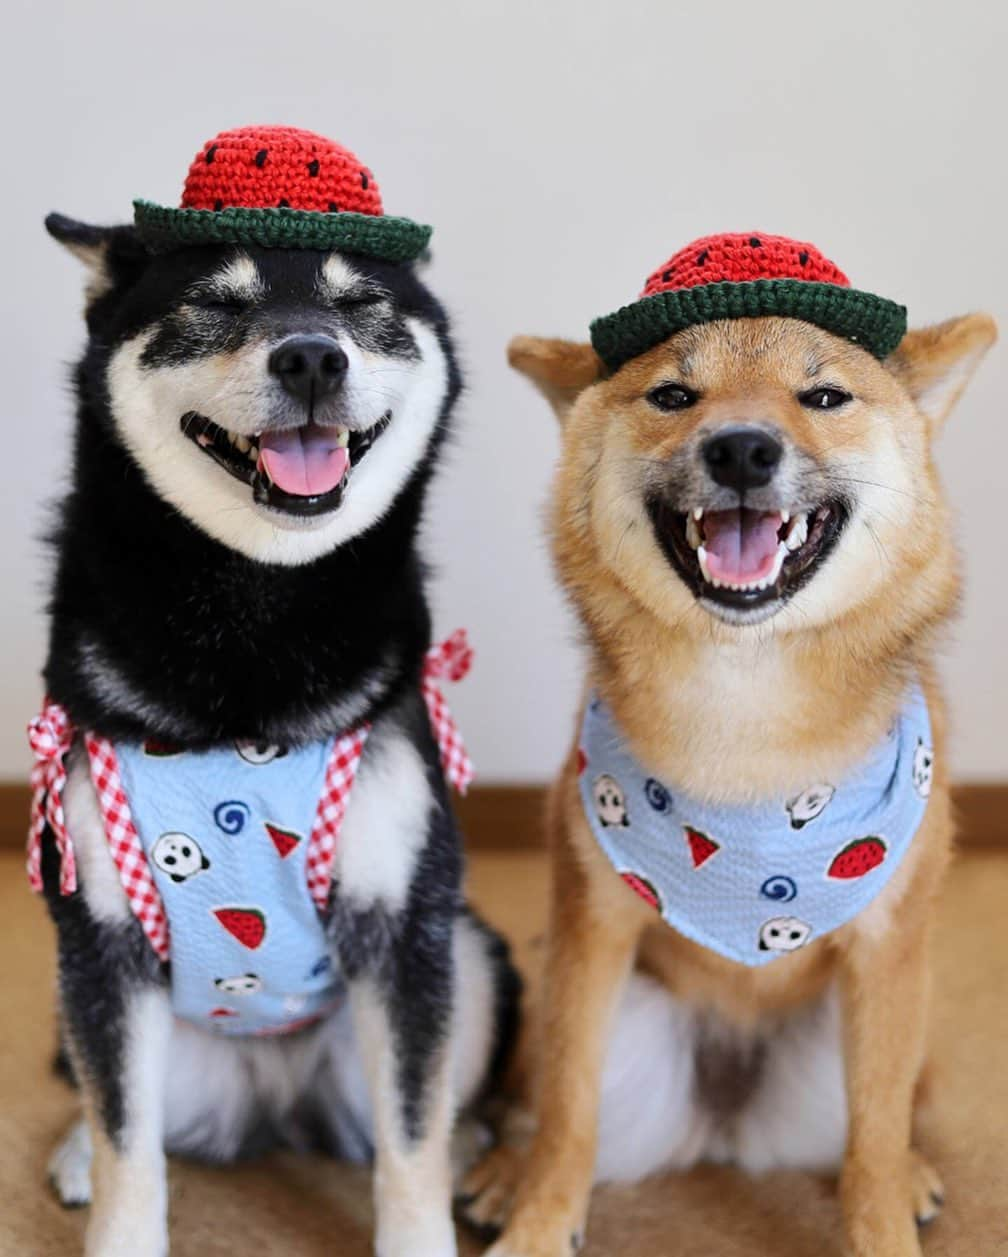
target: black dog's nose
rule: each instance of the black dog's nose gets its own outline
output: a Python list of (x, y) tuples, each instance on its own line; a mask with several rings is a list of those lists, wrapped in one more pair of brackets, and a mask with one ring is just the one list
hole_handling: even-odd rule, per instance
[(271, 352), (268, 362), (269, 371), (278, 378), (286, 391), (306, 405), (312, 404), (336, 391), (342, 383), (349, 365), (347, 355), (333, 338), (318, 334), (289, 336)]
[(706, 441), (702, 448), (703, 458), (714, 481), (721, 485), (735, 489), (741, 494), (748, 489), (761, 487), (769, 483), (782, 457), (783, 447), (777, 439), (765, 431), (755, 427), (740, 427), (720, 432)]

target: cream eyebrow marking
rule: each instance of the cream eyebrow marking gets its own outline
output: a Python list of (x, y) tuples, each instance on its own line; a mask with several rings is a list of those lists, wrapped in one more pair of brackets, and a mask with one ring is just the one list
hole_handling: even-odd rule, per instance
[(335, 301), (351, 296), (358, 296), (368, 291), (368, 286), (364, 278), (341, 257), (331, 253), (323, 262), (316, 280), (316, 288), (319, 294), (324, 300)]
[(207, 282), (205, 290), (222, 297), (231, 298), (252, 302), (260, 299), (265, 295), (266, 286), (255, 264), (247, 254), (239, 254), (231, 260), (211, 277)]

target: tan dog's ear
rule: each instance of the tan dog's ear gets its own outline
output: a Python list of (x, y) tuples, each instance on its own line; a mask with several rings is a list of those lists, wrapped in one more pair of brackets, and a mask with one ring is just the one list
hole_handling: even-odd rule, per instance
[(604, 366), (590, 344), (527, 336), (518, 336), (511, 341), (508, 348), (509, 363), (533, 382), (552, 406), (561, 423), (581, 392), (599, 379), (604, 372)]
[(933, 326), (909, 331), (886, 363), (899, 377), (934, 428), (940, 426), (959, 398), (980, 362), (997, 337), (997, 328), (992, 316), (976, 313), (949, 320)]

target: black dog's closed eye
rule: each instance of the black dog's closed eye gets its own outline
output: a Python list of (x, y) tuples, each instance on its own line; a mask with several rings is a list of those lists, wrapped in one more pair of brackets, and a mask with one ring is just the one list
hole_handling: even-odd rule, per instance
[(798, 399), (801, 405), (809, 409), (821, 410), (836, 409), (852, 400), (852, 395), (844, 390), (830, 386), (821, 386), (806, 391), (798, 395)]
[(376, 305), (389, 300), (389, 294), (383, 290), (377, 289), (369, 289), (365, 290), (348, 290), (327, 300), (327, 304), (336, 309), (350, 307), (362, 307)]
[(225, 297), (212, 294), (191, 296), (186, 303), (196, 308), (212, 313), (236, 317), (248, 310), (248, 302), (236, 297)]
[(678, 384), (668, 383), (657, 386), (647, 394), (647, 400), (658, 409), (667, 412), (673, 412), (691, 407), (698, 400), (698, 396), (693, 390)]

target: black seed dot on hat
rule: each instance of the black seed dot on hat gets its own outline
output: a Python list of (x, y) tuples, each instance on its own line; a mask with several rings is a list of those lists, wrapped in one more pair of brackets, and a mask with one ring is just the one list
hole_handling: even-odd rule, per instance
[(704, 249), (696, 258), (696, 264), (699, 266), (704, 266), (709, 256), (708, 250)]
[(320, 169), (320, 163), (318, 159), (314, 159), (308, 163), (308, 172), (311, 177), (317, 177)]
[(214, 211), (220, 211), (223, 207), (223, 200), (219, 198), (215, 200), (214, 207)]
[(751, 247), (756, 248), (760, 248), (762, 243), (759, 237), (754, 236), (749, 238), (749, 243)]
[(206, 150), (204, 161), (205, 159), (206, 164), (212, 164), (218, 147), (218, 144), (213, 144)]
[(369, 181), (368, 176), (366, 172), (362, 170), (360, 173), (361, 183), (362, 189), (367, 190), (369, 185)]
[(338, 204), (334, 201), (330, 201), (328, 205), (329, 212), (339, 212)]
[(278, 202), (278, 208), (290, 208), (290, 203), (287, 198), (281, 198)]
[(662, 281), (666, 283), (671, 282), (673, 274), (672, 270), (668, 269), (663, 272), (662, 277)]
[(809, 257), (807, 252), (803, 250), (799, 254), (799, 259), (800, 265), (804, 267), (808, 263)]
[(267, 160), (268, 150), (264, 148), (258, 151), (255, 156), (254, 161), (258, 168), (262, 168)]

